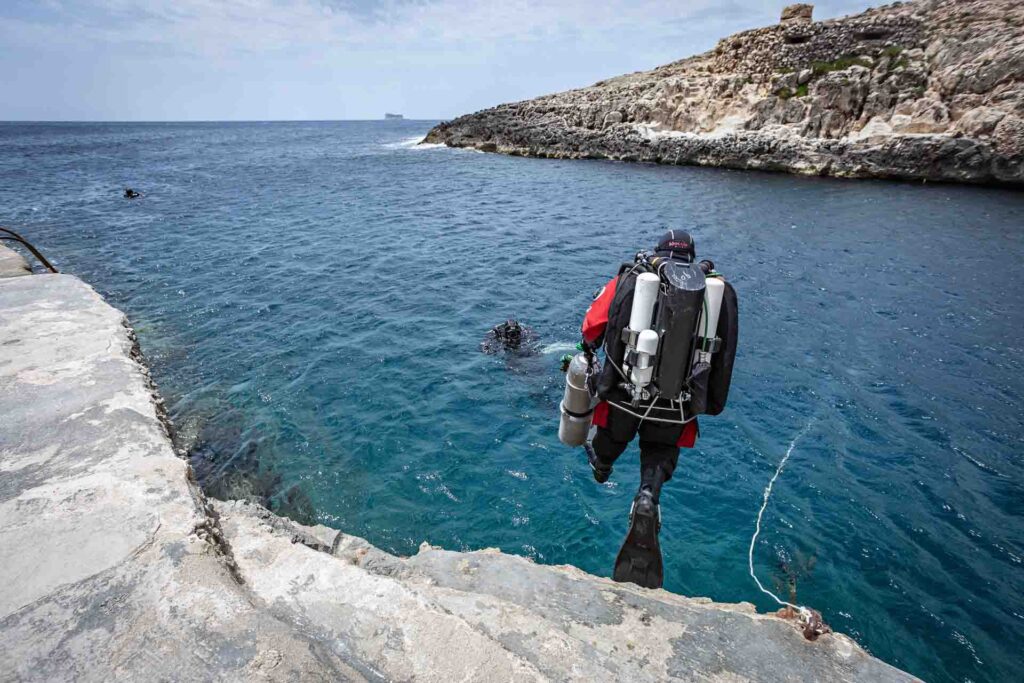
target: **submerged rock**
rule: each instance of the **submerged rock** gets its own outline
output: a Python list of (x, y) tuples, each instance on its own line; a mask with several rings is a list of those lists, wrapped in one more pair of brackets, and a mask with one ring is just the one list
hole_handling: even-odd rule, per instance
[(503, 105), (439, 124), (424, 141), (519, 155), (560, 158), (596, 158), (676, 164), (689, 164), (853, 177), (883, 177), (988, 183), (1024, 184), (1024, 4), (1016, 0), (921, 0), (885, 6), (840, 19), (813, 23), (810, 4), (787, 7), (779, 24), (724, 37), (712, 51), (648, 71), (612, 78), (586, 88)]

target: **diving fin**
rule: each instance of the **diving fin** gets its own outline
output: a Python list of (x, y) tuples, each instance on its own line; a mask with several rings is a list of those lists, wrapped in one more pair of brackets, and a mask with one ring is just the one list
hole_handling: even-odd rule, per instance
[(660, 588), (663, 584), (663, 562), (658, 536), (660, 528), (660, 508), (654, 501), (652, 492), (645, 488), (640, 490), (633, 502), (630, 514), (630, 526), (624, 542), (616, 559), (612, 579), (618, 582), (631, 582), (647, 588)]

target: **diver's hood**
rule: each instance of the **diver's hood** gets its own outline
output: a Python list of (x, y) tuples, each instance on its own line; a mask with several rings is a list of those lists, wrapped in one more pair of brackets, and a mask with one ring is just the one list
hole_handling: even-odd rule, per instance
[(681, 230), (670, 230), (661, 237), (655, 250), (655, 255), (670, 258), (683, 260), (689, 263), (693, 262), (695, 258), (695, 245), (691, 236), (688, 232)]

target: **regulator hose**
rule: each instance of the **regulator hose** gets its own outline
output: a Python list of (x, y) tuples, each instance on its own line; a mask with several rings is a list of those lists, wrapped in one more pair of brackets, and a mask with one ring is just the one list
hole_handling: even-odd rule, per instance
[(18, 243), (25, 247), (29, 252), (38, 259), (41, 264), (53, 273), (59, 272), (42, 254), (42, 253), (23, 237), (14, 231), (4, 227), (0, 227), (0, 237), (0, 241), (9, 241)]

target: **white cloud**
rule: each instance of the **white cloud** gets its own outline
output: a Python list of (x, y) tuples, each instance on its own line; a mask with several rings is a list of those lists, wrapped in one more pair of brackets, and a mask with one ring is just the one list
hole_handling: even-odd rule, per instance
[[(127, 119), (344, 118), (373, 117), (388, 109), (426, 117), (449, 116), (495, 104), (584, 85), (625, 72), (654, 67), (707, 49), (728, 33), (773, 22), (785, 0), (565, 0), (558, 2), (523, 0), (235, 0), (0, 0), (0, 73), (4, 74), (5, 96), (0, 102), (0, 119)], [(861, 8), (866, 0), (821, 0), (820, 15)]]
[(67, 41), (130, 45), (206, 56), (273, 51), (371, 47), (385, 49), (411, 44), (419, 47), (493, 44), (508, 41), (538, 41), (568, 35), (584, 37), (612, 31), (662, 33), (666, 18), (681, 18), (694, 12), (713, 9), (715, 2), (700, 0), (682, 3), (665, 0), (614, 1), (598, 3), (570, 0), (565, 2), (440, 0), (423, 2), (383, 2), (366, 11), (315, 0), (225, 0), (217, 3), (200, 0), (153, 0), (145, 3), (126, 0), (85, 0), (77, 2), (50, 0), (46, 17), (0, 17), (0, 30), (23, 43), (47, 38)]

